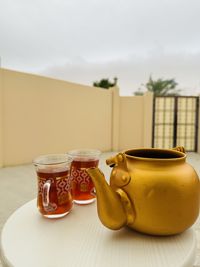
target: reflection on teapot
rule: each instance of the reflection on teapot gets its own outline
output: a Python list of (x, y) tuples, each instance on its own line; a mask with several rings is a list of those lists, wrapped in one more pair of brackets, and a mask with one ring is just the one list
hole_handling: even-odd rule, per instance
[(167, 235), (176, 234), (182, 232), (191, 226), (197, 218), (199, 213), (200, 191), (200, 184), (198, 176), (193, 168), (186, 161), (186, 155), (184, 149), (180, 147), (172, 150), (151, 148), (147, 149), (136, 149), (128, 150), (109, 159), (106, 162), (112, 169), (110, 180), (110, 185), (107, 183), (103, 174), (98, 168), (91, 168), (87, 170), (96, 188), (98, 214), (101, 221), (106, 227), (114, 230), (119, 229), (126, 225), (138, 231), (149, 234), (160, 235)]

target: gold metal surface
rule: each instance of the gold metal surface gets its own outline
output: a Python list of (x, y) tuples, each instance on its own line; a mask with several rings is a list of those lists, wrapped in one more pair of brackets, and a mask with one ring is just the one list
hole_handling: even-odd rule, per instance
[(107, 227), (115, 230), (127, 225), (131, 228), (144, 233), (158, 235), (167, 235), (176, 234), (182, 232), (191, 226), (197, 218), (199, 213), (200, 195), (200, 184), (199, 179), (193, 167), (186, 163), (186, 157), (184, 148), (179, 147), (171, 150), (163, 149), (138, 149), (128, 150), (115, 156), (105, 162), (113, 168), (110, 179), (110, 186), (106, 181), (104, 176), (98, 168), (92, 168), (87, 170), (94, 183), (97, 194), (97, 207), (100, 220)]

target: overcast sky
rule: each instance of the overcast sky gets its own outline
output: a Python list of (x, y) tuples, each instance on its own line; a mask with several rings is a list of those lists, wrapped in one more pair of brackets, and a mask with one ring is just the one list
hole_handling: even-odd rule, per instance
[(149, 79), (150, 74), (154, 78), (175, 78), (184, 94), (200, 94), (200, 0), (194, 0), (83, 0), (0, 0), (0, 47), (1, 67), (39, 74), (84, 84), (92, 85), (93, 81), (103, 78), (119, 77), (120, 95), (130, 95)]

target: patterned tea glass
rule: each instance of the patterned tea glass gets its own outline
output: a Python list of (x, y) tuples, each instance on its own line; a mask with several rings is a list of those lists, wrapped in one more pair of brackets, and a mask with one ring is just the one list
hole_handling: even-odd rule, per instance
[(69, 177), (70, 166), (72, 159), (65, 154), (50, 154), (48, 155), (43, 155), (36, 158), (33, 162), (35, 166), (37, 174), (38, 182), (38, 190), (37, 205), (40, 212), (44, 216), (50, 218), (59, 218), (64, 216), (68, 214), (72, 207), (73, 203), (71, 194), (70, 175)]
[(73, 159), (72, 163), (71, 164), (70, 174), (72, 182), (72, 196), (75, 203), (80, 204), (87, 204), (91, 203), (96, 200), (95, 199), (96, 197), (94, 191), (94, 185), (91, 179), (85, 170), (91, 167), (97, 167), (99, 162), (99, 157), (101, 153), (99, 150), (89, 149), (80, 149), (78, 150), (73, 150), (68, 152), (68, 155), (72, 157)]

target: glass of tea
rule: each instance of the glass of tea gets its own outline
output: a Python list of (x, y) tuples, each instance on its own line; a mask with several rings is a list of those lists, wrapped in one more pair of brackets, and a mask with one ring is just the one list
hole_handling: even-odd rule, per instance
[(70, 167), (72, 158), (64, 154), (51, 154), (47, 155), (43, 155), (36, 158), (33, 162), (35, 166), (37, 174), (38, 184), (38, 190), (37, 205), (40, 212), (43, 216), (50, 218), (59, 218), (64, 216), (68, 214), (72, 208), (73, 202), (71, 194), (70, 171)]
[(101, 153), (99, 150), (89, 149), (80, 149), (78, 150), (73, 150), (68, 152), (68, 155), (73, 159), (71, 164), (70, 173), (72, 185), (72, 196), (75, 203), (80, 204), (87, 204), (91, 203), (96, 200), (94, 199), (96, 198), (94, 190), (95, 190), (94, 185), (91, 179), (88, 174), (87, 175), (86, 169), (93, 167), (97, 167), (99, 162), (99, 157)]

